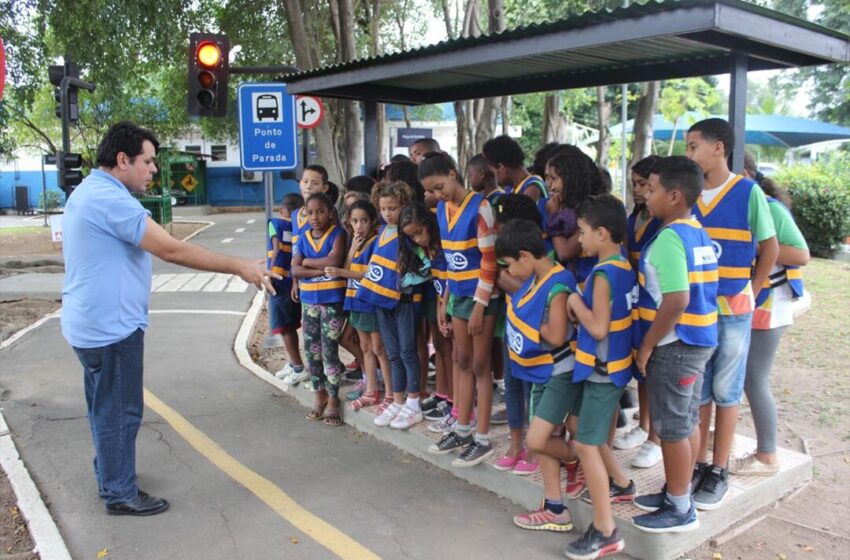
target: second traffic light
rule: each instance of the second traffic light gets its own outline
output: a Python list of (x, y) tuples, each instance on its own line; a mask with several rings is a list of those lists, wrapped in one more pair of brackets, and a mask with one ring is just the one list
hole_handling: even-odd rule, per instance
[(82, 165), (82, 155), (78, 153), (67, 153), (59, 151), (56, 162), (58, 177), (58, 187), (69, 195), (73, 188), (81, 182), (83, 178), (82, 171), (79, 169)]
[(229, 62), (229, 40), (227, 36), (222, 34), (200, 33), (191, 33), (190, 38), (188, 68), (188, 111), (190, 115), (199, 116), (212, 116), (219, 117), (226, 116), (228, 96)]

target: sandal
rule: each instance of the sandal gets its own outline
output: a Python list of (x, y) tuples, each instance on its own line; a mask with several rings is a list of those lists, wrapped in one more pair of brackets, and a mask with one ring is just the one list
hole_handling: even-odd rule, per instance
[(324, 412), (326, 407), (328, 403), (324, 402), (319, 408), (315, 408), (311, 409), (309, 413), (305, 416), (307, 420), (316, 421), (323, 420), (325, 417)]
[(362, 408), (373, 405), (377, 403), (379, 399), (379, 394), (376, 390), (371, 393), (364, 393), (353, 401), (350, 406), (352, 410), (356, 411)]
[(328, 426), (336, 427), (341, 426), (343, 423), (339, 409), (335, 409), (327, 413), (324, 417), (323, 423)]

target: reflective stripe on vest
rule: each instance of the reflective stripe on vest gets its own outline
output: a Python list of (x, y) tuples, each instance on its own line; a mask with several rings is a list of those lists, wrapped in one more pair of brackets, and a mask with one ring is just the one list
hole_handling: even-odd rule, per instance
[(449, 293), (459, 297), (470, 297), (474, 295), (480, 274), (481, 252), (478, 247), (478, 216), (479, 208), (485, 199), (481, 194), (469, 192), (466, 196), (456, 212), (450, 219), (448, 213), (448, 205), (442, 201), (438, 203), (437, 215), (441, 236), (441, 242), (447, 264), (447, 284)]
[(298, 239), (303, 231), (311, 229), (309, 227), (306, 206), (302, 206), (297, 212), (294, 220), (292, 220), (292, 243), (294, 247), (297, 243)]
[[(802, 297), (804, 290), (804, 286), (802, 278), (802, 271), (800, 267), (794, 266), (775, 265), (756, 299), (756, 307), (761, 307), (768, 299), (773, 289), (784, 284), (788, 284), (795, 299)], [(772, 197), (767, 197), (768, 203), (777, 205), (790, 214), (790, 210), (780, 201)]]
[(552, 376), (553, 366), (552, 348), (547, 345), (540, 335), (539, 328), (542, 323), (549, 295), (556, 284), (563, 284), (572, 292), (576, 292), (576, 284), (574, 276), (559, 264), (555, 264), (545, 276), (534, 284), (535, 277), (530, 277), (515, 294), (507, 296), (507, 307), (508, 323), (506, 327), (506, 341), (508, 345), (510, 359), (514, 364), (510, 372), (519, 379), (536, 383), (544, 383)]
[(657, 312), (656, 303), (646, 288), (645, 269), (649, 246), (660, 233), (669, 228), (679, 237), (685, 250), (690, 286), (690, 296), (688, 304), (675, 327), (676, 334), (682, 342), (691, 345), (709, 347), (717, 345), (717, 260), (710, 239), (698, 222), (694, 220), (677, 220), (658, 231), (646, 246), (640, 258), (638, 280), (640, 285), (638, 307), (632, 318), (639, 319), (639, 329), (635, 330), (636, 340), (635, 346), (639, 348), (639, 343), (651, 326)]
[(719, 273), (718, 294), (724, 296), (736, 295), (744, 291), (752, 276), (752, 268), (756, 255), (756, 245), (749, 223), (749, 203), (750, 195), (755, 184), (752, 180), (737, 175), (709, 204), (704, 204), (700, 197), (693, 209), (695, 215), (710, 238), (718, 259), (718, 269)]
[(634, 272), (628, 262), (622, 257), (617, 260), (609, 260), (598, 263), (593, 269), (586, 282), (586, 288), (582, 294), (583, 301), (589, 309), (593, 310), (593, 289), (597, 276), (596, 272), (603, 272), (609, 284), (611, 299), (611, 311), (608, 338), (608, 352), (607, 361), (600, 362), (597, 352), (598, 342), (583, 326), (579, 325), (577, 343), (575, 372), (572, 381), (577, 382), (587, 379), (594, 371), (599, 374), (609, 376), (612, 382), (619, 387), (629, 382), (633, 375), (632, 334), (632, 303), (636, 281)]
[[(357, 299), (357, 293), (360, 287), (360, 281), (350, 278), (347, 281), (347, 285), (343, 309), (347, 311), (364, 312), (375, 312), (374, 305)], [(373, 252), (377, 235), (373, 235), (372, 237), (365, 241), (359, 249), (354, 252), (350, 266), (351, 272), (360, 272), (365, 274), (368, 270), (368, 264)]]
[(638, 214), (634, 213), (629, 216), (628, 222), (626, 246), (631, 259), (636, 262), (640, 259), (640, 255), (646, 245), (654, 236), (657, 232), (661, 224), (660, 220), (655, 218), (651, 218), (638, 228), (636, 226)]
[[(346, 279), (339, 277), (334, 277), (324, 274), (318, 277), (310, 278), (303, 278), (299, 280), (299, 287), (301, 302), (309, 304), (319, 304), (340, 303), (344, 301), (345, 295)], [(298, 244), (298, 249), (303, 258), (322, 258), (330, 255), (337, 237), (345, 235), (345, 231), (340, 227), (335, 225), (329, 228), (319, 239), (314, 239), (311, 228), (303, 230)]]
[(385, 309), (392, 309), (396, 307), (401, 297), (398, 263), (399, 245), (397, 228), (384, 225), (379, 233), (370, 258), (366, 275), (360, 283), (361, 284), (356, 297), (363, 301)]

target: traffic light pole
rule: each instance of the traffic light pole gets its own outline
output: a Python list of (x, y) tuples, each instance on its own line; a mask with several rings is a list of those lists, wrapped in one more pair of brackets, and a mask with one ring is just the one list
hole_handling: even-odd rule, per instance
[[(64, 154), (70, 152), (70, 119), (68, 102), (68, 87), (76, 87), (92, 91), (96, 90), (96, 84), (84, 81), (74, 77), (67, 76), (62, 79), (60, 86), (61, 94), (60, 106), (62, 125), (62, 149)], [(62, 161), (62, 158), (57, 158), (57, 164)]]

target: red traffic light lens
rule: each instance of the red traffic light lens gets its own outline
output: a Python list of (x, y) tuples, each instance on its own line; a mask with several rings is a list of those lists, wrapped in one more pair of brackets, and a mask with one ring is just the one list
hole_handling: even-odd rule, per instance
[(211, 68), (219, 65), (222, 56), (220, 48), (215, 43), (209, 42), (205, 42), (198, 46), (197, 55), (198, 62), (203, 66)]
[(210, 89), (214, 87), (216, 79), (213, 73), (209, 71), (201, 71), (198, 75), (198, 81), (201, 86), (206, 89)]

